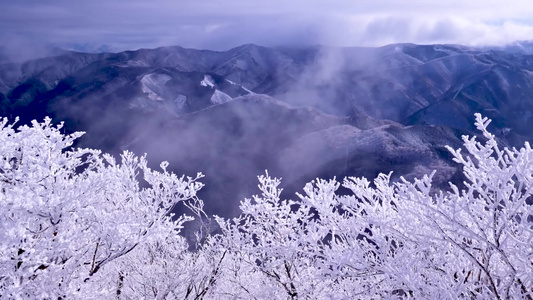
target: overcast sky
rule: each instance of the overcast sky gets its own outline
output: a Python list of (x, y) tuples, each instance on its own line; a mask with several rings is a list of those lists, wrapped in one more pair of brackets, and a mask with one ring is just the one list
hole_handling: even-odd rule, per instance
[(533, 40), (533, 1), (527, 0), (447, 0), (433, 1), (411, 0), (328, 0), (172, 0), (78, 0), (0, 0), (0, 46), (13, 50), (32, 47), (36, 44), (67, 46), (87, 44), (89, 48), (107, 44), (116, 50), (147, 48), (170, 45), (180, 45), (186, 47), (219, 50), (224, 50), (246, 43), (253, 43), (266, 46), (291, 45), (367, 46), (380, 46), (391, 43), (406, 42), (427, 44), (434, 43), (451, 43), (471, 45), (499, 45), (518, 40)]

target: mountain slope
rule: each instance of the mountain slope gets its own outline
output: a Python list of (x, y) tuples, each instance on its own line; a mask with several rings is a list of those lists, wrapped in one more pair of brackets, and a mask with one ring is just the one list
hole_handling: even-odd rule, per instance
[(99, 148), (114, 154), (128, 148), (140, 154), (147, 152), (152, 163), (167, 159), (176, 173), (206, 172), (208, 185), (203, 196), (215, 213), (232, 214), (239, 200), (256, 192), (255, 176), (268, 168), (273, 175), (284, 177), (288, 193), (313, 178), (350, 175), (373, 177), (379, 172), (394, 171), (396, 180), (401, 175), (414, 178), (437, 168), (435, 187), (450, 181), (462, 182), (443, 145), (459, 147), (461, 134), (474, 134), (473, 113), (479, 112), (493, 119), (492, 130), (504, 144), (517, 145), (533, 138), (533, 57), (526, 52), (471, 48), (455, 45), (426, 45), (398, 44), (377, 48), (333, 48), (327, 47), (287, 48), (268, 48), (249, 44), (222, 52), (169, 47), (112, 53), (91, 54), (72, 52), (22, 63), (5, 62), (0, 64), (0, 115), (11, 117), (19, 115), (22, 123), (49, 115), (57, 121), (65, 121), (67, 131), (83, 130), (87, 132), (78, 145)]

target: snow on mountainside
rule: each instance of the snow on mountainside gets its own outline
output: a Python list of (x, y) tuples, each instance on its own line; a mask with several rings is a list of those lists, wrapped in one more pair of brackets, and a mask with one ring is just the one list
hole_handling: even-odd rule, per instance
[(215, 84), (213, 78), (209, 75), (204, 75), (204, 78), (200, 83), (201, 86), (208, 87), (214, 89), (214, 92), (210, 99), (211, 103), (217, 105), (215, 104), (219, 104), (233, 100), (231, 99), (233, 98), (217, 89), (215, 89)]
[(218, 90), (215, 90), (213, 95), (210, 99), (213, 104), (219, 104), (230, 101), (233, 99), (228, 95)]
[(443, 145), (460, 146), (460, 135), (475, 133), (472, 120), (473, 112), (479, 112), (493, 119), (492, 130), (504, 144), (517, 145), (533, 137), (533, 59), (524, 51), (473, 48), (456, 45), (426, 45), (398, 44), (375, 48), (333, 48), (329, 47), (269, 48), (248, 44), (222, 52), (171, 47), (112, 53), (91, 54), (68, 52), (62, 55), (17, 63), (0, 64), (0, 115), (11, 117), (21, 115), (21, 124), (47, 115), (66, 122), (66, 131), (88, 131), (79, 144), (114, 152), (130, 147), (141, 154), (146, 152), (154, 158), (150, 161), (170, 160), (180, 173), (202, 171), (207, 173), (211, 183), (205, 199), (220, 197), (232, 203), (254, 191), (256, 174), (267, 168), (275, 175), (285, 177), (288, 185), (309, 181), (318, 176), (364, 175), (372, 177), (379, 171), (395, 171), (400, 175), (417, 176), (431, 169), (438, 169), (436, 186), (456, 177), (455, 167)]
[(227, 82), (234, 86), (238, 86), (242, 88), (245, 91), (250, 94), (254, 94), (254, 92), (234, 82), (228, 79), (226, 79)]
[(200, 82), (201, 87), (202, 86), (214, 88), (214, 83), (212, 77), (208, 75), (204, 75), (204, 79)]
[(170, 76), (163, 74), (149, 74), (143, 76), (141, 80), (142, 86), (142, 92), (148, 95), (151, 100), (158, 101), (163, 101), (163, 98), (161, 96), (163, 87), (171, 78)]

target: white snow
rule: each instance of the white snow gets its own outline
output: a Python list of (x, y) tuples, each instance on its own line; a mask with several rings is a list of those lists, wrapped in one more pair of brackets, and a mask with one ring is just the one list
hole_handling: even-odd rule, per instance
[(523, 73), (524, 71), (529, 77), (533, 78), (533, 71), (527, 70), (528, 69), (523, 69)]
[(205, 74), (207, 75), (204, 75), (204, 79), (200, 82), (201, 86), (206, 86), (204, 87), (210, 86), (208, 87), (214, 88), (214, 82), (213, 78), (209, 75)]
[(500, 81), (504, 88), (508, 88), (512, 85), (509, 82), (509, 80), (507, 74), (506, 74), (499, 69), (498, 68), (494, 68), (493, 71), (494, 72), (500, 77)]
[(118, 67), (147, 67), (151, 66), (147, 63), (140, 60), (129, 60), (123, 63), (117, 64)]
[(210, 100), (214, 104), (219, 104), (227, 102), (232, 100), (232, 98), (228, 95), (220, 91), (215, 89), (215, 91)]
[(445, 53), (450, 56), (455, 55), (457, 55), (457, 52), (453, 50), (448, 48), (446, 49), (439, 45), (437, 45), (433, 47), (435, 51), (437, 51)]
[(174, 102), (176, 110), (182, 110), (186, 103), (187, 97), (184, 95), (179, 94), (174, 100)]
[(152, 73), (143, 76), (141, 80), (142, 88), (143, 93), (147, 94), (148, 98), (154, 101), (163, 101), (163, 98), (160, 96), (163, 94), (164, 88), (165, 83), (171, 79), (169, 75)]
[(239, 86), (246, 91), (251, 94), (255, 94), (255, 93), (241, 85), (238, 84), (228, 79), (225, 79), (227, 82), (233, 85), (237, 85)]

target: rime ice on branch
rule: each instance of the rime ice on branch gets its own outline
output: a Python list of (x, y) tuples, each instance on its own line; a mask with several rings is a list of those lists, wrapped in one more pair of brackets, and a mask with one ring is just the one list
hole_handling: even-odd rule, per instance
[[(259, 176), (261, 194), (241, 202), (242, 215), (231, 220), (216, 218), (223, 233), (205, 237), (198, 250), (190, 251), (184, 238), (178, 234), (188, 217), (171, 218), (169, 212), (176, 203), (185, 202), (198, 214), (202, 214), (202, 203), (195, 194), (203, 186), (196, 181), (203, 176), (179, 177), (166, 171), (167, 163), (162, 164), (162, 173), (147, 168), (145, 159), (125, 151), (119, 164), (110, 156), (91, 149), (71, 149), (72, 142), (82, 134), (64, 135), (48, 120), (15, 129), (4, 119), (0, 124), (0, 249), (0, 296), (7, 298), (100, 298), (113, 297), (161, 299), (170, 298), (195, 299), (330, 299), (378, 298), (395, 299), (533, 299), (533, 151), (528, 143), (521, 149), (500, 148), (493, 135), (487, 131), (489, 120), (476, 114), (476, 125), (486, 141), (480, 142), (474, 137), (463, 137), (466, 153), (449, 148), (456, 162), (462, 165), (466, 180), (461, 188), (451, 183), (449, 191), (434, 191), (431, 186), (432, 174), (410, 182), (390, 183), (390, 175), (380, 174), (372, 183), (364, 178), (347, 177), (341, 182), (318, 179), (307, 184), (296, 200), (281, 200), (281, 180), (265, 175)], [(141, 188), (137, 180), (141, 175), (149, 187)], [(337, 193), (341, 186), (348, 191)]]
[(280, 180), (267, 176), (259, 176), (261, 195), (241, 202), (243, 215), (233, 220), (217, 220), (223, 229), (225, 246), (230, 250), (236, 266), (247, 266), (255, 275), (254, 280), (261, 283), (262, 291), (253, 290), (257, 283), (251, 283), (234, 271), (234, 286), (227, 291), (236, 294), (253, 292), (254, 297), (263, 298), (267, 295), (277, 295), (279, 299), (294, 298), (355, 298), (362, 297), (379, 298), (450, 299), (454, 298), (477, 299), (531, 299), (533, 295), (533, 170), (533, 151), (528, 143), (521, 149), (500, 149), (493, 135), (487, 131), (489, 120), (476, 114), (476, 125), (486, 140), (483, 144), (474, 137), (463, 137), (467, 155), (449, 148), (456, 162), (462, 165), (466, 180), (463, 191), (451, 183), (451, 191), (435, 193), (431, 190), (431, 175), (409, 182), (390, 183), (390, 175), (379, 175), (372, 183), (364, 178), (346, 177), (341, 185), (352, 192), (348, 196), (336, 194), (341, 183), (318, 179), (306, 185), (299, 201), (280, 199)]
[[(98, 297), (97, 292), (107, 294), (120, 293), (125, 274), (119, 269), (121, 260), (127, 259), (140, 249), (150, 248), (176, 238), (184, 222), (193, 218), (185, 216), (174, 217), (168, 214), (177, 203), (187, 202), (201, 210), (201, 203), (195, 195), (203, 185), (196, 181), (204, 175), (199, 173), (195, 178), (177, 176), (166, 171), (167, 163), (161, 163), (162, 173), (148, 168), (145, 157), (136, 157), (130, 152), (124, 152), (119, 163), (111, 156), (92, 149), (71, 149), (73, 141), (84, 133), (65, 135), (60, 132), (62, 125), (54, 127), (48, 117), (43, 123), (33, 121), (31, 126), (21, 126), (17, 129), (4, 118), (0, 123), (0, 249), (0, 298), (63, 298)], [(143, 178), (148, 187), (140, 187), (137, 178)], [(179, 246), (187, 250), (186, 243), (182, 240)], [(114, 271), (117, 275), (109, 278)]]

